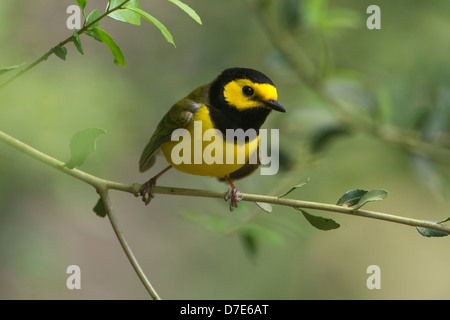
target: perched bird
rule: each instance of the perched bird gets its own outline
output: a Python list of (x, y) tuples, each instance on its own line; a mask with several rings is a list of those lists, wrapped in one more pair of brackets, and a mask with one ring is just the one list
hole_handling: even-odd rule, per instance
[[(225, 200), (230, 199), (230, 210), (234, 209), (242, 198), (232, 181), (247, 176), (257, 169), (260, 160), (249, 162), (251, 153), (258, 154), (259, 138), (259, 130), (271, 110), (286, 112), (285, 108), (277, 101), (277, 91), (274, 84), (267, 76), (260, 72), (249, 68), (230, 68), (225, 70), (212, 82), (199, 87), (193, 91), (187, 96), (173, 105), (161, 120), (142, 153), (139, 163), (140, 172), (148, 170), (155, 162), (157, 151), (161, 149), (166, 159), (171, 164), (140, 187), (140, 194), (147, 205), (154, 196), (154, 189), (157, 179), (172, 167), (190, 174), (215, 177), (228, 182), (231, 187), (225, 196)], [(213, 139), (223, 138), (218, 146), (224, 147), (221, 155), (216, 149), (212, 154), (219, 160), (212, 163), (202, 158), (203, 154), (213, 142), (212, 138), (206, 140), (204, 134), (210, 129), (215, 129), (216, 135)], [(226, 139), (227, 133), (231, 129), (236, 131), (241, 129), (245, 132), (251, 128), (257, 133), (252, 137), (246, 137), (244, 141)], [(188, 144), (190, 148), (180, 151), (180, 134), (178, 129), (184, 129), (190, 134), (194, 136)], [(245, 161), (237, 161), (237, 156), (241, 151), (245, 156)], [(174, 155), (182, 158), (190, 161), (182, 161), (174, 159)], [(231, 153), (231, 158), (226, 157)]]

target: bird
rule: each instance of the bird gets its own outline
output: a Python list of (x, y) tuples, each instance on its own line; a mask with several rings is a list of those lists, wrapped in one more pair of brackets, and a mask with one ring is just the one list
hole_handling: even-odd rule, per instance
[[(215, 177), (230, 184), (230, 188), (224, 197), (226, 201), (230, 200), (230, 211), (237, 207), (243, 197), (232, 181), (251, 175), (260, 166), (259, 155), (259, 130), (272, 110), (285, 113), (286, 109), (278, 101), (277, 89), (271, 79), (261, 72), (250, 68), (235, 67), (224, 70), (212, 81), (195, 89), (184, 98), (175, 103), (163, 117), (160, 121), (142, 152), (139, 162), (139, 170), (144, 173), (155, 164), (157, 155), (161, 150), (170, 165), (141, 185), (139, 194), (146, 205), (154, 198), (154, 190), (157, 180), (172, 167), (186, 173), (195, 175)], [(221, 155), (216, 149), (212, 154), (219, 160), (212, 163), (202, 158), (200, 153), (206, 152), (213, 142), (206, 139), (204, 135), (211, 128), (213, 132), (214, 140), (222, 138), (215, 146), (223, 147)], [(227, 132), (237, 132), (240, 128), (244, 133), (254, 129), (255, 135), (245, 137), (244, 141), (235, 138), (227, 140)], [(194, 134), (194, 138), (189, 142), (185, 144), (186, 148), (180, 151), (180, 132)], [(244, 161), (236, 161), (239, 151), (246, 155)], [(256, 154), (257, 161), (250, 161), (251, 154)], [(187, 161), (181, 161), (173, 157), (180, 157)], [(229, 153), (233, 154), (229, 159), (225, 158)]]

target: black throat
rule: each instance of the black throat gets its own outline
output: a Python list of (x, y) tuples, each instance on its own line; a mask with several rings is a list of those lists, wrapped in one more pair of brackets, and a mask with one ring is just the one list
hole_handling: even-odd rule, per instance
[(211, 119), (214, 123), (214, 127), (221, 131), (224, 135), (226, 133), (226, 129), (242, 129), (245, 131), (249, 129), (255, 129), (259, 135), (259, 130), (269, 114), (271, 110), (263, 107), (252, 108), (240, 111), (226, 104), (220, 107), (216, 107), (212, 105), (208, 106), (209, 108)]

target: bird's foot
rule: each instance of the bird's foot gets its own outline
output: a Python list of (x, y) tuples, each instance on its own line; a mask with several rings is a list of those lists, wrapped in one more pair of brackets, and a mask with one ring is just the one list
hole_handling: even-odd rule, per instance
[(149, 180), (143, 184), (142, 185), (139, 191), (139, 195), (142, 196), (142, 201), (147, 205), (150, 203), (151, 199), (155, 197), (154, 191), (156, 184), (157, 179), (171, 168), (170, 164), (169, 166), (164, 169), (159, 173)]
[(229, 189), (224, 198), (226, 202), (227, 201), (230, 200), (230, 211), (233, 211), (235, 207), (236, 209), (238, 206), (238, 202), (242, 200), (244, 196), (239, 194), (239, 190), (235, 187), (234, 186)]
[(156, 184), (157, 177), (153, 177), (142, 185), (139, 191), (139, 195), (142, 196), (142, 201), (147, 205), (150, 203), (151, 199), (155, 197), (154, 190), (154, 188)]

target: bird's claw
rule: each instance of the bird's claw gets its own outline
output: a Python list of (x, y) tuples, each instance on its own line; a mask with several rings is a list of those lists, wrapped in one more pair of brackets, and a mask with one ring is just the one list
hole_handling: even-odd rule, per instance
[(227, 192), (224, 198), (226, 202), (227, 201), (230, 200), (230, 211), (233, 211), (235, 207), (236, 209), (238, 206), (238, 202), (242, 200), (244, 196), (240, 194), (239, 195), (239, 190), (235, 187), (231, 187)]
[(139, 191), (139, 195), (142, 196), (142, 201), (147, 205), (150, 203), (151, 199), (155, 197), (154, 190), (154, 188), (156, 184), (156, 179), (154, 178), (152, 178), (143, 184), (142, 185)]

